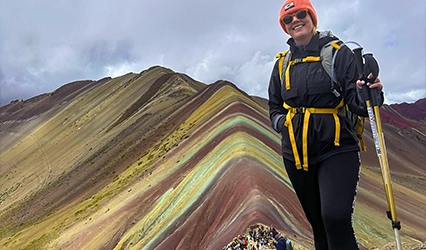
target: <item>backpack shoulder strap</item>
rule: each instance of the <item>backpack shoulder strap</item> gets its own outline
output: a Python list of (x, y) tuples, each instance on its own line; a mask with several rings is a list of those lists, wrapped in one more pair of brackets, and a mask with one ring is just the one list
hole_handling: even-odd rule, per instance
[[(333, 50), (340, 50), (340, 46), (343, 42), (340, 40), (336, 39), (329, 42), (321, 48), (320, 54), (321, 62), (323, 67), (326, 71), (328, 75), (333, 78), (332, 79), (332, 81), (337, 82), (337, 77), (333, 76), (332, 76)], [(276, 58), (279, 58), (279, 63), (278, 67), (280, 79), (281, 81), (281, 85), (283, 85), (285, 80), (284, 73), (285, 75), (285, 70), (291, 59), (291, 54), (290, 50), (287, 50), (287, 51), (280, 53), (276, 55)]]
[[(333, 40), (323, 46), (320, 53), (321, 61), (323, 67), (332, 79), (332, 90), (334, 87), (334, 82), (339, 84), (336, 76), (331, 73), (333, 65), (333, 58), (340, 49), (344, 41), (338, 40)], [(350, 121), (356, 133), (359, 140), (359, 146), (362, 151), (366, 151), (365, 143), (362, 136), (364, 129), (365, 118), (357, 115), (353, 113), (349, 110), (347, 105), (338, 108), (338, 114), (342, 116), (346, 116)], [(333, 53), (333, 49), (337, 50)], [(333, 90), (332, 92), (336, 94)]]
[(331, 78), (332, 76), (332, 80), (337, 83), (338, 81), (336, 76), (331, 73), (333, 65), (332, 66), (333, 60), (333, 49), (338, 50), (340, 50), (341, 46), (339, 45), (343, 42), (340, 40), (334, 40), (329, 42), (321, 48), (320, 54), (322, 66), (326, 71)]
[(276, 58), (279, 58), (279, 63), (278, 67), (281, 84), (282, 86), (284, 79), (284, 77), (283, 77), (285, 70), (284, 70), (289, 62), (291, 57), (291, 53), (290, 50), (287, 50), (287, 51), (280, 53), (276, 55)]
[[(329, 76), (331, 76), (331, 72), (333, 53), (333, 49), (339, 50), (340, 48), (340, 44), (343, 43), (341, 40), (333, 40), (324, 45), (321, 50), (320, 53), (321, 62), (324, 69), (325, 69)], [(281, 84), (283, 84), (284, 75), (285, 69), (290, 61), (291, 57), (291, 53), (289, 49), (287, 51), (280, 53), (274, 57), (279, 58), (279, 63), (278, 67)], [(337, 82), (337, 78), (333, 76), (333, 81)]]

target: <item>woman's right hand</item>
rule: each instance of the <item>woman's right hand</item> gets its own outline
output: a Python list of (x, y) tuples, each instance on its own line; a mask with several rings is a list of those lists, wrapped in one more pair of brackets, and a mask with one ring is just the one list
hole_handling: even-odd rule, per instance
[[(369, 83), (368, 81), (367, 86), (370, 88), (379, 88), (380, 91), (383, 87), (383, 84), (381, 82), (379, 77), (377, 77), (374, 82), (375, 83)], [(362, 89), (363, 85), (367, 84), (362, 80), (357, 80), (357, 82), (356, 83), (358, 88)], [(373, 76), (371, 72), (367, 77), (369, 79), (373, 78)]]

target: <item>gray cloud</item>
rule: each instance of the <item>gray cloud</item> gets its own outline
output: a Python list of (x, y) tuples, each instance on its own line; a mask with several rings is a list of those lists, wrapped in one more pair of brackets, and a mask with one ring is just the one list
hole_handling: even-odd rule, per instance
[[(208, 84), (222, 78), (231, 81), (250, 94), (267, 98), (267, 88), (275, 54), (287, 49), (286, 41), (288, 37), (281, 29), (278, 23), (278, 13), (283, 1), (240, 1), (211, 0), (201, 1), (194, 0), (172, 1), (137, 0), (119, 1), (110, 0), (102, 1), (87, 0), (61, 1), (34, 1), (22, 0), (8, 1), (0, 0), (0, 106), (14, 99), (25, 99), (51, 91), (71, 81), (83, 79), (97, 79), (107, 76), (116, 76), (130, 72), (139, 72), (153, 65), (161, 65), (187, 74)], [(348, 2), (338, 1), (312, 0), (318, 14), (320, 30), (331, 30), (343, 40), (355, 40), (362, 44), (366, 52), (373, 52), (381, 65), (381, 77), (384, 83), (387, 103), (412, 102), (426, 96), (425, 63), (425, 18), (426, 1), (415, 0), (404, 6), (404, 11), (400, 11), (400, 2), (396, 0), (387, 1), (383, 0), (372, 1), (362, 0)]]

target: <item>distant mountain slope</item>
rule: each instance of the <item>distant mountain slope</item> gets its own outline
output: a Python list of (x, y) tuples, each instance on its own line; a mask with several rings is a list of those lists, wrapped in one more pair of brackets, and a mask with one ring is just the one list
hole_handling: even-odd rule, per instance
[[(426, 126), (426, 98), (424, 98), (419, 100), (414, 103), (407, 103), (386, 105), (385, 104), (383, 108), (387, 111), (386, 114), (388, 114), (383, 122), (394, 125), (400, 128), (407, 127), (413, 127), (412, 124), (418, 124), (417, 126), (415, 125), (413, 126), (415, 127), (419, 126), (425, 128)], [(403, 120), (407, 120), (407, 125), (402, 122), (397, 122), (398, 120), (402, 121)], [(394, 114), (393, 119), (387, 117), (392, 117), (391, 114)]]
[[(309, 225), (305, 218), (282, 165), (280, 136), (270, 128), (266, 99), (247, 95), (230, 82), (218, 81), (209, 85), (195, 81), (190, 77), (156, 65), (138, 74), (131, 73), (115, 78), (105, 78), (98, 81), (80, 81), (65, 85), (54, 92), (23, 101), (15, 101), (0, 108), (0, 248), (17, 249), (220, 249), (250, 225), (257, 223), (272, 225), (308, 249), (312, 249), (313, 240)], [(402, 222), (401, 236), (404, 242), (413, 244), (425, 241), (426, 171), (424, 153), (425, 146), (424, 99), (411, 106), (386, 106), (382, 108), (383, 121), (393, 116), (384, 126), (399, 218)], [(390, 222), (385, 216), (386, 204), (381, 177), (370, 132), (367, 128), (364, 136), (369, 150), (362, 154), (363, 168), (354, 216), (355, 229), (361, 244), (367, 248), (382, 246), (394, 240)]]

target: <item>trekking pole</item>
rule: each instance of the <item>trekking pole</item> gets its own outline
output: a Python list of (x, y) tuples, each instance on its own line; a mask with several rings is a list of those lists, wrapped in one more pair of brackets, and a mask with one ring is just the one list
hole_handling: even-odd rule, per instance
[[(379, 107), (379, 102), (378, 104), (376, 89), (370, 89), (366, 84), (362, 87), (368, 113), (372, 132), (374, 140), (376, 151), (381, 169), (382, 175), (388, 206), (387, 216), (392, 222), (392, 227), (394, 231), (397, 249), (402, 250), (402, 247), (399, 232), (401, 228), (400, 222), (397, 219), (391, 180), (386, 149), (380, 116)], [(362, 48), (354, 49), (356, 63), (359, 74), (359, 79), (366, 82), (374, 83), (374, 81), (377, 77), (379, 72), (379, 67), (372, 54), (364, 54), (365, 64), (363, 63)], [(373, 74), (373, 78), (368, 79), (367, 76), (371, 73)]]

